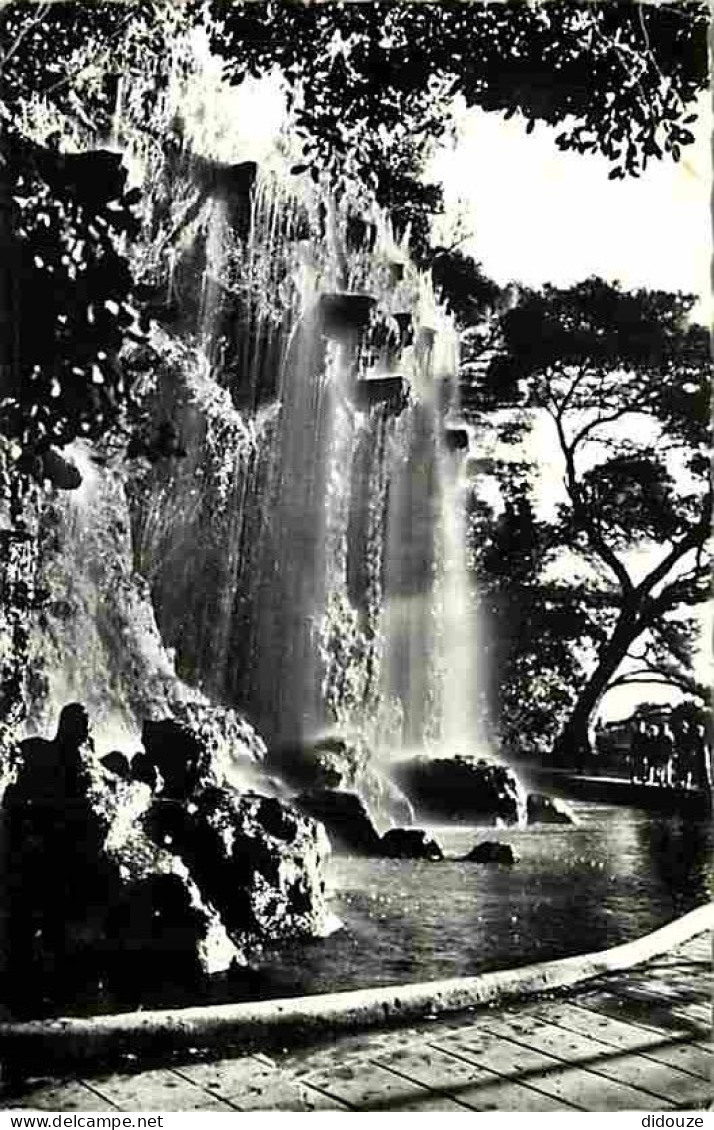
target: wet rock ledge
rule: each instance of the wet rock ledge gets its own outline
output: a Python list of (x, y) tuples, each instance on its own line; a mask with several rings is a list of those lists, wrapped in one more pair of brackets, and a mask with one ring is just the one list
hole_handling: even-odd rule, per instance
[(208, 734), (172, 719), (145, 724), (142, 750), (130, 758), (115, 751), (101, 763), (93, 751), (84, 707), (74, 703), (63, 708), (56, 738), (24, 740), (14, 751), (14, 779), (5, 790), (1, 812), (6, 865), (0, 880), (8, 924), (1, 942), (8, 1003), (15, 1016), (37, 1015), (87, 994), (106, 993), (109, 1000), (140, 1001), (144, 990), (172, 984), (185, 987), (247, 961), (264, 946), (290, 938), (323, 936), (336, 924), (326, 902), (324, 866), (330, 848), (323, 827), (279, 799), (239, 791), (228, 782)]

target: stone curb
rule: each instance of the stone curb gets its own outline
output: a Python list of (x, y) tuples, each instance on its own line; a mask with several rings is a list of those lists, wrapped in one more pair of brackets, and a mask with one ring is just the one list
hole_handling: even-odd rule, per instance
[(488, 1005), (573, 986), (600, 975), (626, 969), (665, 953), (692, 938), (714, 928), (714, 903), (707, 904), (638, 939), (606, 950), (475, 976), (304, 997), (165, 1010), (142, 1011), (85, 1018), (64, 1018), (26, 1022), (0, 1023), (0, 1059), (12, 1070), (27, 1072), (31, 1067), (56, 1068), (59, 1063), (78, 1065), (94, 1061), (114, 1061), (122, 1057), (149, 1059), (183, 1050), (249, 1051), (268, 1046), (282, 1046), (334, 1032), (345, 1032), (434, 1018), (471, 1007)]

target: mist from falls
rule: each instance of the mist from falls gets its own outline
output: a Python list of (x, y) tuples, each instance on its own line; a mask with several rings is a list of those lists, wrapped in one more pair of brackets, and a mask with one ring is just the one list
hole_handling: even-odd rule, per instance
[(172, 420), (180, 434), (186, 458), (156, 462), (132, 496), (135, 563), (149, 582), (162, 638), (176, 653), (179, 674), (218, 702), (241, 707), (273, 745), (294, 744), (328, 731), (362, 735), (376, 750), (395, 754), (404, 749), (482, 752), (486, 741), (478, 716), (478, 645), (472, 587), (466, 568), (466, 432), (458, 421), (458, 344), (454, 326), (381, 213), (357, 190), (333, 199), (318, 185), (288, 175), (285, 159), (257, 169), (245, 160), (230, 166), (194, 155), (164, 191), (194, 198), (192, 222), (186, 225), (161, 292), (170, 314), (153, 336), (163, 364), (147, 378), (145, 396), (153, 421)]

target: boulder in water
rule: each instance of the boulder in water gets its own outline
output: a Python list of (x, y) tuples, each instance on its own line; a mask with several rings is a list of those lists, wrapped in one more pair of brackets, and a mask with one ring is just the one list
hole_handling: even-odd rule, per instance
[(178, 800), (185, 800), (203, 784), (213, 781), (211, 760), (206, 747), (192, 729), (171, 719), (145, 722), (142, 731), (142, 743), (146, 755), (163, 779), (163, 795)]
[(457, 755), (450, 758), (414, 758), (397, 763), (393, 769), (394, 778), (420, 812), (433, 817), (495, 825), (497, 822), (512, 824), (521, 823), (525, 812), (525, 795), (516, 776), (507, 766), (472, 757)]
[(110, 858), (118, 868), (122, 883), (107, 907), (106, 928), (110, 946), (109, 973), (111, 984), (126, 995), (127, 991), (139, 997), (142, 990), (153, 990), (166, 983), (182, 987), (200, 982), (203, 977), (225, 971), (233, 964), (244, 965), (245, 953), (232, 940), (218, 913), (203, 896), (185, 864), (176, 853), (153, 842), (141, 827), (134, 825), (119, 842), (111, 845)]
[(403, 826), (414, 822), (414, 808), (400, 789), (380, 767), (367, 745), (361, 739), (334, 735), (323, 737), (310, 743), (271, 749), (267, 755), (266, 766), (276, 771), (284, 781), (301, 792), (309, 792), (335, 789), (358, 794), (366, 805), (376, 826), (385, 829), (395, 824)]
[(207, 787), (193, 794), (188, 804), (178, 805), (171, 799), (156, 799), (147, 821), (152, 837), (180, 855), (203, 896), (217, 911), (231, 939), (246, 954), (256, 947), (290, 937), (324, 936), (336, 923), (327, 906), (323, 867), (330, 849), (323, 829), (277, 798), (241, 794), (228, 785)]
[(507, 866), (511, 866), (517, 862), (517, 857), (510, 845), (494, 841), (485, 841), (475, 845), (463, 859), (464, 862), (470, 862), (490, 864), (492, 863)]
[(442, 850), (438, 842), (428, 836), (428, 833), (421, 829), (409, 828), (394, 828), (386, 832), (382, 838), (381, 844), (382, 854), (389, 858), (440, 860), (444, 858)]
[(322, 868), (330, 847), (323, 828), (278, 799), (240, 794), (228, 784), (211, 784), (217, 768), (200, 736), (188, 727), (149, 729), (149, 746), (160, 750), (169, 781), (167, 789), (148, 754), (135, 755), (131, 768), (135, 775), (146, 769), (158, 791), (136, 780), (125, 780), (102, 765), (93, 752), (85, 710), (76, 704), (63, 711), (57, 739), (23, 742), (16, 754), (16, 778), (5, 790), (2, 812), (6, 864), (0, 879), (9, 925), (2, 945), (10, 988), (18, 987), (14, 1008), (35, 1013), (47, 1000), (76, 1002), (77, 996), (103, 986), (136, 1004), (162, 986), (196, 986), (205, 975), (226, 970), (233, 963), (245, 964), (256, 948), (288, 937), (324, 935), (338, 924), (328, 910)]
[(331, 842), (335, 848), (363, 855), (381, 855), (381, 843), (372, 818), (362, 798), (355, 793), (337, 789), (317, 789), (292, 798), (293, 802), (301, 812), (324, 824)]
[(142, 824), (152, 800), (147, 786), (123, 780), (100, 765), (88, 743), (56, 739), (51, 742), (36, 738), (19, 746), (16, 779), (5, 791), (2, 810), (5, 842), (5, 867), (1, 878), (3, 903), (9, 913), (4, 945), (5, 966), (11, 995), (16, 985), (18, 995), (12, 1006), (31, 1015), (43, 1000), (68, 1000), (103, 983), (113, 990), (135, 994), (161, 983), (187, 984), (226, 966), (241, 956), (227, 935), (215, 911), (205, 903), (182, 861), (164, 846), (158, 846), (147, 836)]
[(166, 796), (184, 799), (199, 788), (219, 784), (230, 778), (233, 770), (246, 763), (253, 766), (261, 761), (266, 748), (247, 722), (234, 712), (198, 703), (175, 704), (172, 717), (157, 721), (147, 721), (142, 728), (142, 741), (145, 757), (158, 771), (163, 781), (163, 791)]
[(526, 809), (528, 824), (542, 823), (549, 824), (573, 825), (577, 822), (575, 816), (567, 805), (559, 799), (549, 797), (543, 793), (528, 793)]
[(375, 770), (374, 776), (371, 807), (386, 821), (395, 823), (400, 827), (413, 824), (415, 817), (414, 808), (408, 799), (401, 790), (385, 773)]

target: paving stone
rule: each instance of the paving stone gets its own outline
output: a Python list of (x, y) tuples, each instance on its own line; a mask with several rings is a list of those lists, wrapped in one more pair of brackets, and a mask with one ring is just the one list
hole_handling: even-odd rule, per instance
[(93, 1081), (93, 1085), (99, 1093), (121, 1111), (159, 1111), (174, 1112), (197, 1111), (229, 1111), (235, 1108), (171, 1070), (154, 1070), (131, 1075), (115, 1075)]
[(312, 1074), (302, 1081), (311, 1083), (326, 1093), (344, 1102), (354, 1111), (384, 1110), (395, 1111), (418, 1110), (453, 1110), (464, 1109), (447, 1096), (438, 1096), (429, 1093), (428, 1089), (402, 1077), (370, 1061), (363, 1061), (353, 1066), (337, 1066), (331, 1071)]
[[(583, 1068), (569, 1066), (557, 1057), (509, 1039), (481, 1034), (477, 1036), (450, 1036), (439, 1043), (440, 1049), (454, 1052), (515, 1082), (526, 1083), (533, 1088), (582, 1110), (593, 1111), (641, 1109), (647, 1096), (632, 1087), (595, 1074)], [(671, 1104), (658, 1099), (658, 1108), (671, 1110)]]
[(30, 1110), (98, 1112), (112, 1111), (118, 1108), (107, 1099), (102, 1097), (80, 1081), (59, 1081), (48, 1084), (40, 1084), (33, 1086), (25, 1092), (18, 1090), (15, 1094), (9, 1093), (0, 1100), (0, 1109), (17, 1109)]
[(398, 1074), (453, 1098), (470, 1109), (476, 1110), (545, 1111), (574, 1109), (566, 1104), (518, 1083), (510, 1083), (491, 1072), (430, 1046), (418, 1045), (408, 1049), (399, 1050), (380, 1058), (377, 1062)]
[(546, 1019), (573, 1031), (582, 1033), (617, 1048), (638, 1053), (654, 1061), (672, 1066), (708, 1081), (712, 1074), (712, 1054), (691, 1043), (688, 1036), (658, 1031), (625, 1021), (579, 1003), (554, 1002), (539, 1006), (539, 1013)]
[(514, 1013), (493, 1021), (490, 1027), (493, 1032), (525, 1043), (528, 1047), (537, 1049), (553, 1056), (572, 1066), (577, 1066), (643, 1093), (641, 1107), (645, 1106), (648, 1097), (654, 1097), (667, 1103), (672, 1102), (679, 1106), (698, 1106), (712, 1097), (711, 1085), (673, 1067), (655, 1062), (635, 1053), (622, 1051), (580, 1032), (575, 1032), (533, 1016)]

